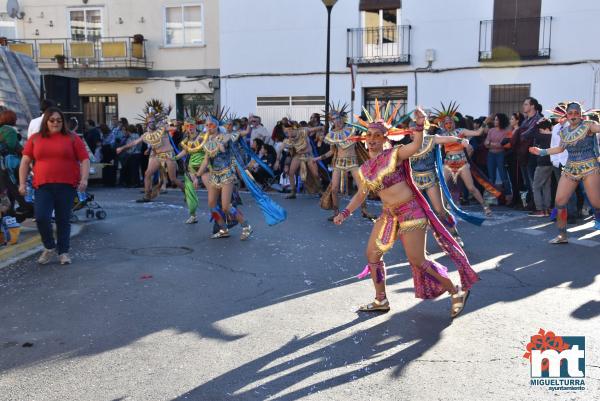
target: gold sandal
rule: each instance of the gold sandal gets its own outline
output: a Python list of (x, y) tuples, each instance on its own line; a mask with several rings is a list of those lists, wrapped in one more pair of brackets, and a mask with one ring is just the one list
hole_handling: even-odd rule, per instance
[(462, 291), (457, 285), (457, 293), (451, 295), (451, 318), (454, 319), (463, 311), (470, 293), (470, 290)]
[(247, 226), (242, 228), (242, 233), (240, 239), (240, 240), (244, 241), (249, 239), (253, 231), (251, 226), (249, 225)]
[(568, 244), (568, 239), (566, 235), (560, 234), (548, 242), (551, 244)]
[(381, 301), (380, 301), (376, 299), (371, 303), (359, 307), (358, 311), (363, 312), (387, 312), (390, 310), (390, 306), (388, 301), (387, 298)]

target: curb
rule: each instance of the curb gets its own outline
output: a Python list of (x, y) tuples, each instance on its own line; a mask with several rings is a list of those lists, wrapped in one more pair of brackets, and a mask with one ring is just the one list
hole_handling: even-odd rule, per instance
[[(41, 251), (43, 247), (39, 234), (36, 234), (35, 236), (17, 244), (9, 246), (0, 251), (0, 269), (1, 269), (37, 253)], [(70, 237), (72, 238), (78, 235), (82, 232), (84, 225), (76, 224), (72, 224)]]

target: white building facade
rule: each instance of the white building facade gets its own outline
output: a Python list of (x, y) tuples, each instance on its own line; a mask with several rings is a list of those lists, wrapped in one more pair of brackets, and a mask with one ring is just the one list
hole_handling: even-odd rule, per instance
[[(330, 101), (351, 103), (354, 111), (358, 115), (362, 106), (370, 107), (376, 97), (404, 102), (408, 111), (418, 104), (427, 107), (439, 107), (440, 102), (458, 101), (463, 113), (476, 117), (495, 112), (515, 112), (525, 96), (535, 96), (546, 109), (563, 100), (580, 100), (586, 108), (600, 107), (600, 48), (592, 43), (595, 23), (600, 17), (600, 2), (589, 0), (570, 2), (554, 0), (429, 0), (339, 0), (331, 11), (331, 60)], [(221, 102), (239, 115), (254, 113), (260, 115), (268, 128), (285, 115), (299, 120), (306, 119), (310, 113), (324, 109), (327, 17), (326, 9), (320, 0), (264, 0), (257, 2), (241, 0), (222, 0), (220, 6), (220, 36)], [(351, 102), (353, 82), (356, 98)], [(350, 65), (356, 72), (353, 81)]]
[[(219, 0), (66, 0), (49, 2), (45, 0), (20, 0), (17, 18), (0, 12), (0, 35), (8, 38), (7, 47), (14, 51), (24, 53), (32, 57), (44, 75), (78, 78), (78, 84), (74, 92), (79, 94), (80, 110), (84, 119), (91, 119), (99, 123), (110, 123), (112, 116), (125, 117), (132, 123), (139, 122), (139, 116), (146, 100), (156, 97), (177, 110), (170, 116), (181, 118), (187, 109), (198, 107), (213, 107), (219, 100)], [(6, 11), (7, 1), (0, 0), (0, 11)], [(60, 80), (58, 87), (64, 84)]]

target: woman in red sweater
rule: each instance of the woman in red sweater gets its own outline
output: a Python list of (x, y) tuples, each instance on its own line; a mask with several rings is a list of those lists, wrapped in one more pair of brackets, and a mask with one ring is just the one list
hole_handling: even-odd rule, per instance
[[(90, 164), (89, 157), (83, 142), (77, 135), (69, 132), (66, 127), (63, 113), (57, 108), (52, 107), (46, 110), (43, 115), (40, 132), (30, 136), (25, 145), (19, 171), (20, 183), (19, 190), (21, 194), (25, 194), (26, 190), (25, 184), (31, 163), (33, 162), (33, 186), (35, 190), (34, 210), (37, 226), (45, 248), (38, 260), (39, 264), (48, 264), (57, 253), (61, 264), (70, 264), (71, 260), (68, 254), (70, 242), (70, 219), (72, 206), (76, 195), (76, 189), (81, 192), (86, 192)], [(55, 243), (52, 227), (52, 211), (55, 211), (55, 219), (57, 230), (57, 238)]]

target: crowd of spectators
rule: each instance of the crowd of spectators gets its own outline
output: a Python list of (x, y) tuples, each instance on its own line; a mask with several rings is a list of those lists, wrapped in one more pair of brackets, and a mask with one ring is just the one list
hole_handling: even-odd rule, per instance
[[(521, 110), (509, 114), (497, 113), (489, 118), (457, 114), (457, 128), (476, 129), (490, 121), (483, 135), (471, 138), (468, 152), (471, 160), (504, 195), (503, 203), (510, 208), (528, 211), (531, 216), (542, 217), (549, 216), (554, 205), (554, 197), (558, 180), (567, 157), (566, 152), (549, 156), (534, 156), (528, 150), (533, 146), (545, 149), (558, 145), (561, 125), (556, 121), (544, 118), (542, 105), (532, 96), (523, 100)], [(144, 126), (130, 124), (127, 118), (113, 116), (109, 124), (87, 120), (82, 131), (84, 141), (89, 151), (91, 162), (103, 163), (103, 183), (108, 186), (141, 187), (143, 174), (147, 166), (149, 150), (143, 143), (117, 155), (116, 148), (137, 140), (144, 132)], [(290, 191), (290, 184), (288, 175), (291, 159), (289, 151), (285, 147), (286, 129), (291, 123), (289, 117), (283, 117), (271, 130), (264, 126), (259, 116), (251, 115), (234, 120), (234, 129), (243, 134), (247, 144), (274, 173), (276, 177), (271, 177), (261, 165), (254, 163), (249, 167), (258, 183), (266, 190)], [(28, 204), (18, 190), (19, 184), (18, 169), (25, 140), (33, 134), (40, 132), (44, 112), (54, 106), (53, 101), (43, 101), (41, 105), (42, 116), (32, 120), (26, 135), (16, 129), (16, 114), (10, 110), (0, 110), (0, 157), (2, 164), (0, 175), (0, 200), (2, 216), (14, 216), (20, 213), (32, 215), (23, 205)], [(315, 154), (324, 156), (330, 149), (324, 138), (325, 133), (321, 115), (313, 113), (308, 121), (300, 121), (299, 125), (306, 128)], [(583, 216), (585, 208), (585, 193), (581, 185), (569, 203), (568, 214), (571, 223)], [(177, 147), (184, 136), (181, 123), (173, 123), (168, 128), (173, 142)], [(459, 202), (467, 205), (471, 200), (468, 191), (459, 184), (458, 188), (453, 188)], [(77, 130), (77, 120), (65, 121), (65, 129), (73, 131)], [(328, 185), (328, 175), (320, 170), (323, 189)], [(486, 200), (493, 205), (497, 204), (497, 200), (487, 193)], [(326, 169), (331, 170), (329, 158), (321, 161)], [(185, 167), (181, 163), (179, 171), (183, 172)], [(430, 133), (435, 133), (437, 128), (433, 127)], [(352, 184), (346, 189), (352, 191)]]

